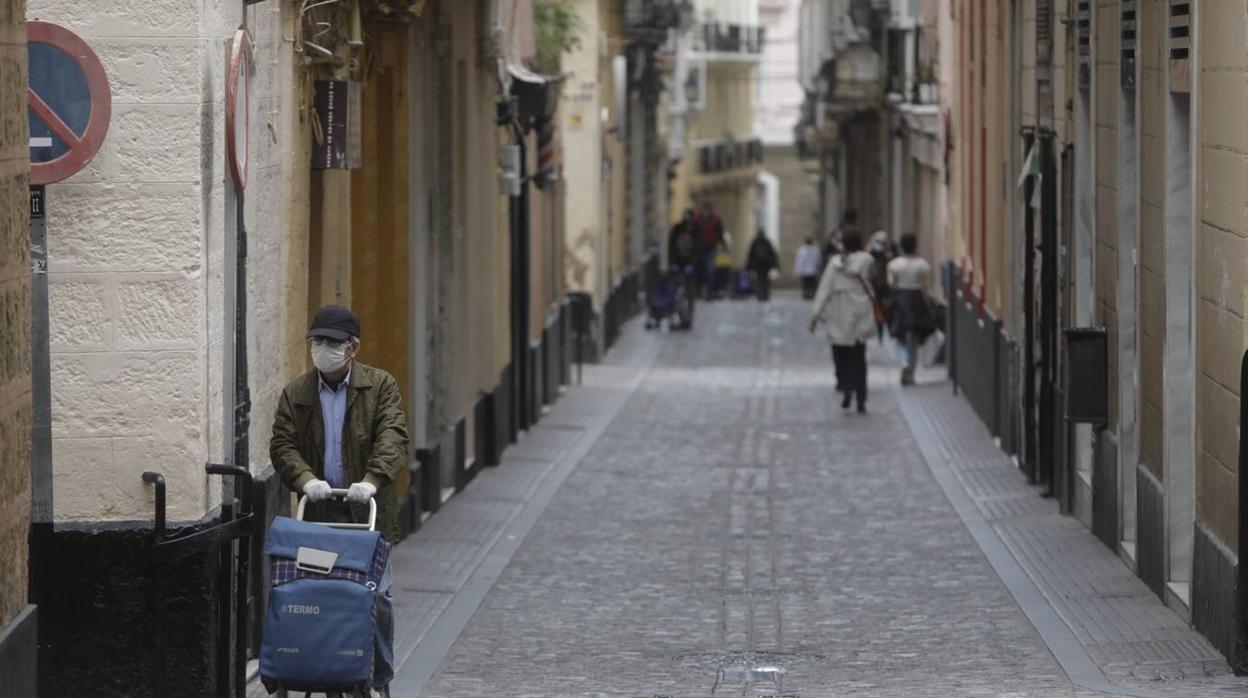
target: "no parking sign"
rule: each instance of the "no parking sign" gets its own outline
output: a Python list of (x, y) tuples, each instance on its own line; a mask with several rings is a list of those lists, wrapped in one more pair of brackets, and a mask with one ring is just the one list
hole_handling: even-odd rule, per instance
[(28, 108), (30, 136), (30, 185), (40, 186), (64, 180), (80, 170), (92, 159), (104, 141), (111, 117), (111, 94), (106, 73), (98, 57), (85, 41), (64, 27), (41, 21), (30, 21), (26, 23), (29, 61)]

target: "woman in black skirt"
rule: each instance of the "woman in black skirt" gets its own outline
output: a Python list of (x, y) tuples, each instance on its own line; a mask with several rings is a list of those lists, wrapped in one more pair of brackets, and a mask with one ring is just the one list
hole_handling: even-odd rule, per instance
[(931, 265), (917, 254), (917, 237), (911, 232), (901, 237), (902, 256), (893, 259), (888, 265), (888, 281), (893, 293), (893, 315), (891, 323), (892, 334), (901, 345), (903, 368), (901, 380), (903, 385), (913, 385), (919, 347), (934, 330), (934, 319), (927, 291), (931, 276)]

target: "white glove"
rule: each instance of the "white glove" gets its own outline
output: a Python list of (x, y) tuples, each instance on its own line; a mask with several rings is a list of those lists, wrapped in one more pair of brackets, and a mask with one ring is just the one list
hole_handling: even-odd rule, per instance
[(305, 484), (302, 492), (312, 501), (323, 501), (329, 499), (331, 495), (331, 487), (329, 483), (324, 480), (315, 479)]
[(370, 483), (364, 481), (360, 481), (352, 484), (349, 488), (347, 498), (350, 502), (357, 502), (364, 503), (369, 501), (376, 493), (376, 487)]

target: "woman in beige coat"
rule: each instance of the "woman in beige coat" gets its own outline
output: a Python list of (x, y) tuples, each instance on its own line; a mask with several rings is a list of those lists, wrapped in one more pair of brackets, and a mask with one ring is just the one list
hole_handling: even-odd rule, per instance
[(848, 410), (856, 394), (858, 412), (866, 412), (867, 387), (866, 343), (877, 332), (873, 301), (867, 277), (874, 262), (872, 255), (862, 250), (863, 242), (859, 232), (846, 233), (842, 241), (844, 252), (832, 258), (823, 272), (815, 298), (809, 327), (812, 335), (820, 322), (825, 323), (837, 376), (838, 390), (844, 393), (842, 407)]

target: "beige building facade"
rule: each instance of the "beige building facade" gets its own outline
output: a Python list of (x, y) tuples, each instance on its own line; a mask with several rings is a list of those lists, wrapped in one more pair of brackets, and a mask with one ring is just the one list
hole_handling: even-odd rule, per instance
[(762, 172), (763, 145), (757, 113), (763, 43), (757, 2), (721, 2), (705, 0), (695, 4), (695, 24), (688, 58), (693, 79), (699, 87), (686, 120), (686, 150), (672, 181), (668, 225), (678, 221), (686, 209), (698, 209), (707, 203), (720, 215), (729, 238), (734, 269), (743, 268), (750, 243), (766, 221), (760, 207), (759, 176)]
[[(151, 674), (155, 654), (146, 648), (160, 623), (140, 606), (151, 603), (152, 556), (132, 553), (150, 541), (157, 499), (150, 472), (163, 478), (170, 526), (182, 531), (206, 530), (220, 522), (228, 488), (204, 464), (238, 462), (253, 474), (252, 501), (268, 517), (288, 508), (289, 496), (268, 463), (269, 434), (278, 397), (288, 381), (311, 368), (304, 336), (311, 314), (323, 303), (349, 304), (362, 318), (362, 361), (393, 373), (401, 387), (412, 449), (397, 479), (403, 532), (413, 531), (540, 416), (566, 378), (565, 188), (556, 84), (527, 70), (535, 42), (533, 2), (341, 2), (316, 5), (272, 1), (205, 8), (175, 2), (142, 7), (43, 0), (30, 4), (23, 16), (60, 24), (82, 36), (102, 58), (112, 89), (112, 123), (102, 149), (83, 172), (47, 188), (50, 298), (53, 528), (25, 563), (30, 462), (24, 451), (7, 448), (0, 470), (21, 496), (0, 501), (12, 525), (0, 531), (0, 549), (15, 568), (51, 571), (41, 589), (40, 694), (122, 693), (129, 676)], [(225, 84), (232, 41), (241, 26), (251, 43), (247, 188), (237, 193), (225, 157)], [(189, 556), (162, 583), (185, 592), (185, 628), (210, 627), (224, 592), (214, 582), (216, 552)], [(326, 141), (325, 80), (359, 92), (345, 112), (360, 141), (349, 166), (323, 168), (315, 154)], [(30, 422), (30, 379), (18, 356), (0, 378), (6, 443), (30, 443), (9, 433)], [(173, 645), (186, 651), (179, 680), (214, 686), (223, 676), (209, 634), (199, 633)], [(0, 262), (0, 280), (16, 318), (29, 318), (29, 268), (20, 254)], [(3, 131), (6, 197), (20, 196), (24, 212), (25, 131)], [(21, 65), (20, 10), (7, 4), (1, 45), (7, 64)], [(1, 628), (25, 603), (24, 575), (0, 596)], [(89, 572), (133, 580), (129, 585), (91, 584)], [(14, 217), (4, 234), (25, 241), (25, 220)], [(25, 102), (20, 75), (3, 97)], [(13, 324), (16, 346), (30, 346), (22, 324)], [(106, 660), (127, 646), (125, 667)], [(74, 559), (75, 574), (56, 571)]]
[[(1240, 552), (1240, 384), (1246, 338), (1243, 312), (1247, 242), (1245, 170), (1248, 136), (1234, 115), (1244, 112), (1242, 83), (1248, 64), (1243, 4), (1130, 0), (982, 3), (953, 1), (939, 33), (942, 58), (962, 67), (951, 73), (942, 67), (942, 103), (952, 122), (948, 259), (959, 274), (951, 311), (960, 333), (952, 348), (954, 372), (974, 402), (1007, 405), (1003, 415), (981, 408), (985, 420), (1028, 473), (1137, 572), (1155, 593), (1231, 658), (1244, 624), (1233, 603)], [(1105, 409), (1097, 424), (1067, 425), (1061, 417), (1070, 406), (1088, 398), (1078, 387), (1092, 377), (1105, 382)], [(1062, 336), (1076, 327), (1103, 332), (1105, 363), (1076, 364)], [(981, 389), (965, 367), (995, 356), (1002, 370)], [(972, 329), (975, 316), (989, 319), (987, 336)], [(1009, 173), (1008, 187), (999, 187), (1000, 172)], [(1067, 385), (1069, 372), (1085, 377)]]

